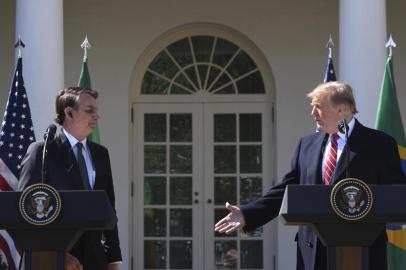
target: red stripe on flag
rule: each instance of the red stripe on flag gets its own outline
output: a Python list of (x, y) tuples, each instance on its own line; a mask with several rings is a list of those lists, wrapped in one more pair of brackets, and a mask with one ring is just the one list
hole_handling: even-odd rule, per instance
[(10, 252), (10, 248), (9, 248), (8, 244), (4, 238), (0, 235), (0, 248), (6, 256), (7, 263), (8, 265), (8, 269), (11, 270), (16, 270), (16, 266)]
[(4, 177), (0, 175), (0, 190), (3, 191), (13, 191), (13, 190), (9, 185), (7, 181), (3, 178)]

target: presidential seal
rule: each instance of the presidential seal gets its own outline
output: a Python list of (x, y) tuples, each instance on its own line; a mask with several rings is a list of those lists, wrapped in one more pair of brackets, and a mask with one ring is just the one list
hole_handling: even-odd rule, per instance
[(60, 212), (61, 208), (61, 200), (58, 192), (51, 186), (47, 184), (38, 183), (30, 186), (23, 191), (21, 195), (19, 204), (20, 212), (22, 216), (25, 220), (31, 224), (40, 226), (49, 224), (53, 222), (58, 216)]
[(330, 203), (333, 210), (339, 217), (348, 220), (352, 221), (359, 220), (363, 218), (368, 215), (372, 208), (373, 204), (373, 195), (371, 190), (369, 186), (364, 182), (358, 179), (352, 178), (346, 178), (337, 183), (333, 188), (330, 197)]

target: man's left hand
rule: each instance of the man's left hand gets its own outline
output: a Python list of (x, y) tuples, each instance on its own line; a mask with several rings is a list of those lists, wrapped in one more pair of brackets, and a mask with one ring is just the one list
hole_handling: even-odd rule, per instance
[(119, 263), (110, 263), (109, 265), (108, 263), (107, 270), (118, 270), (120, 269), (120, 265), (122, 264)]

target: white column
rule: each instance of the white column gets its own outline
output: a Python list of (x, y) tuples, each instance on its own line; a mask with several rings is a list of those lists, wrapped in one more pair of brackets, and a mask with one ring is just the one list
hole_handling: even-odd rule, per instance
[(26, 46), (22, 51), (23, 63), (23, 72), (25, 83), (30, 105), (36, 139), (38, 140), (42, 139), (44, 132), (49, 124), (53, 123), (53, 119), (55, 114), (55, 100), (56, 92), (64, 87), (64, 60), (63, 37), (63, 0), (17, 0), (16, 5), (16, 37), (20, 36)]
[(385, 0), (340, 0), (339, 21), (339, 70), (340, 80), (350, 83), (353, 87), (355, 92), (355, 96), (359, 112), (357, 117), (365, 126), (374, 127), (380, 90), (386, 58), (386, 53), (385, 44), (387, 39), (386, 28), (386, 13)]

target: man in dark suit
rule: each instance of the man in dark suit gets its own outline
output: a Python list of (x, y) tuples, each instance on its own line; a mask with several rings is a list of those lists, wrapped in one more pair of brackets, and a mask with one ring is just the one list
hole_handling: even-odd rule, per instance
[[(92, 90), (76, 87), (71, 87), (60, 91), (56, 98), (56, 122), (62, 126), (60, 134), (48, 144), (47, 165), (47, 183), (59, 190), (105, 190), (114, 209), (115, 199), (110, 162), (108, 150), (104, 147), (87, 139), (88, 135), (93, 131), (99, 118), (96, 100), (98, 93)], [(89, 270), (119, 269), (122, 260), (117, 229), (116, 225), (113, 230), (99, 231), (91, 231), (85, 232), (75, 245), (66, 255), (65, 269), (70, 270), (84, 269)], [(41, 178), (42, 152), (44, 145), (44, 141), (31, 144), (22, 163), (22, 170), (20, 176), (19, 187), (20, 191), (26, 186), (39, 182)]]
[[(244, 230), (249, 231), (263, 225), (278, 215), (285, 189), (287, 185), (299, 185), (318, 184), (333, 185), (346, 176), (345, 159), (346, 151), (349, 151), (348, 177), (360, 179), (369, 184), (406, 184), (406, 180), (401, 168), (400, 158), (395, 140), (385, 133), (365, 127), (356, 120), (354, 116), (357, 112), (356, 106), (351, 87), (347, 84), (339, 82), (330, 82), (320, 85), (307, 95), (311, 100), (312, 114), (317, 124), (317, 132), (302, 138), (297, 147), (291, 163), (291, 170), (285, 175), (280, 184), (270, 188), (265, 195), (253, 202), (240, 208), (226, 203), (226, 208), (231, 212), (215, 225), (215, 231), (228, 234), (241, 228)], [(326, 249), (309, 226), (300, 226), (296, 237), (297, 245), (297, 270), (327, 270), (327, 260)], [(387, 270), (386, 249), (387, 236), (383, 227), (382, 231), (369, 250), (370, 270)], [(344, 118), (349, 126), (349, 141), (347, 145), (344, 135), (338, 133), (337, 123)]]

